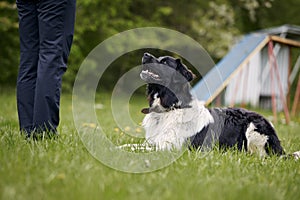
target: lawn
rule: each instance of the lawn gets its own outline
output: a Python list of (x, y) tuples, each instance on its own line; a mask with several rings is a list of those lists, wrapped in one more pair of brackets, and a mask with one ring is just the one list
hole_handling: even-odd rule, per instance
[[(270, 157), (266, 159), (233, 150), (222, 153), (215, 149), (209, 152), (186, 152), (172, 164), (162, 169), (147, 173), (125, 173), (109, 168), (93, 157), (87, 150), (78, 135), (74, 125), (72, 111), (72, 98), (70, 94), (63, 94), (61, 105), (61, 123), (59, 127), (60, 136), (55, 139), (48, 139), (37, 141), (27, 141), (19, 134), (14, 91), (1, 91), (0, 102), (1, 107), (0, 114), (0, 198), (4, 200), (15, 199), (127, 199), (241, 199), (279, 199), (300, 199), (300, 161), (286, 160), (275, 157)], [(108, 94), (98, 96), (96, 102), (98, 106), (97, 113), (101, 118), (103, 128), (108, 135), (115, 143), (119, 143), (131, 141), (131, 137), (123, 133), (114, 122), (110, 110), (110, 99)], [(300, 151), (300, 116), (292, 119), (292, 123), (288, 125), (280, 123), (275, 126), (286, 152)], [(138, 111), (146, 105), (144, 97), (135, 97), (130, 102), (130, 111), (138, 124), (144, 116)], [(269, 116), (270, 112), (263, 112), (264, 115)], [(133, 132), (140, 132), (140, 130), (133, 130)]]

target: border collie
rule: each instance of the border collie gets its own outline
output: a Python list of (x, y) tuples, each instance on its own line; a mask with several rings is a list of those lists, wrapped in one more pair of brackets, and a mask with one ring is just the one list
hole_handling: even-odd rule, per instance
[[(177, 59), (170, 56), (165, 56), (157, 58), (149, 53), (144, 53), (142, 60), (142, 71), (140, 74), (141, 79), (147, 83), (147, 93), (149, 104), (149, 108), (142, 109), (142, 113), (146, 114), (142, 123), (146, 133), (146, 142), (158, 150), (165, 150), (180, 149), (187, 146), (191, 149), (201, 149), (210, 148), (217, 144), (222, 149), (235, 148), (257, 154), (262, 157), (274, 154), (280, 156), (285, 154), (272, 124), (262, 116), (254, 112), (239, 108), (206, 108), (203, 103), (192, 97), (189, 82), (193, 80), (195, 76), (182, 62), (181, 59)], [(300, 152), (294, 152), (293, 157), (299, 158)]]

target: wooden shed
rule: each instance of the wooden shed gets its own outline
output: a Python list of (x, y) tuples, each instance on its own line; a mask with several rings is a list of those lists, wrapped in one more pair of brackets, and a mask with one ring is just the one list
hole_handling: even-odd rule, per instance
[[(287, 121), (289, 120), (289, 111), (287, 105), (287, 99), (290, 93), (290, 86), (298, 79), (299, 81), (294, 100), (293, 111), (294, 113), (299, 101), (300, 85), (299, 71), (300, 65), (300, 55), (295, 56), (292, 52), (294, 48), (300, 48), (300, 27), (292, 25), (283, 25), (283, 26), (262, 30), (245, 35), (230, 51), (221, 61), (194, 86), (193, 90), (198, 99), (203, 100), (209, 105), (225, 88), (224, 100), (224, 104), (228, 106), (233, 106), (237, 104), (248, 104), (255, 107), (272, 108), (275, 113), (278, 110), (285, 110)], [(292, 63), (292, 59), (297, 61)]]

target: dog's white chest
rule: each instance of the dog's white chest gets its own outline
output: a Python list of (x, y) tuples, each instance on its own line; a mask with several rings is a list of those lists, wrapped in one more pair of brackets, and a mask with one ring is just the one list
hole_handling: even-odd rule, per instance
[(170, 150), (173, 148), (177, 149), (181, 149), (187, 139), (203, 129), (207, 125), (212, 122), (213, 122), (213, 118), (203, 104), (198, 101), (194, 100), (191, 103), (191, 108), (177, 109), (167, 112), (160, 113), (152, 112), (146, 115), (143, 121), (143, 126), (146, 132), (146, 139), (148, 143), (155, 146), (160, 150)]

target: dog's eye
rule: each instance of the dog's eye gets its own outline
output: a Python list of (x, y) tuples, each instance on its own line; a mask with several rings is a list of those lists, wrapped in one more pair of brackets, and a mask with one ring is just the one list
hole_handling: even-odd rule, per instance
[(162, 60), (161, 63), (166, 64), (167, 64), (167, 61), (166, 60)]

